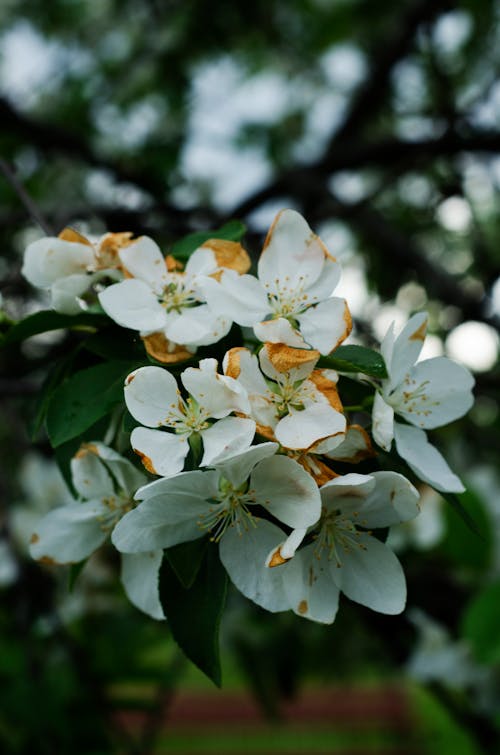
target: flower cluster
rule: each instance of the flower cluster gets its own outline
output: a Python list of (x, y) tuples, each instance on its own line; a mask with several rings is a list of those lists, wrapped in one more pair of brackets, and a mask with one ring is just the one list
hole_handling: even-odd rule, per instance
[[(369, 349), (341, 346), (352, 330), (347, 302), (334, 295), (341, 267), (297, 211), (285, 210), (273, 222), (257, 266), (257, 276), (248, 273), (251, 261), (239, 242), (212, 238), (193, 251), (184, 269), (146, 236), (133, 240), (128, 233), (110, 234), (93, 243), (67, 230), (57, 239), (42, 239), (27, 248), (23, 273), (34, 284), (51, 290), (53, 306), (70, 315), (94, 300), (117, 325), (140, 333), (151, 362), (132, 370), (125, 380), (124, 403), (135, 424), (129, 441), (150, 477), (100, 441), (84, 444), (71, 462), (73, 485), (81, 500), (49, 512), (32, 538), (31, 553), (39, 560), (67, 563), (85, 559), (108, 538), (122, 555), (122, 582), (131, 601), (157, 619), (170, 611), (161, 601), (158, 588), (160, 566), (165, 549), (204, 539), (212, 542), (231, 581), (242, 594), (270, 612), (290, 610), (312, 620), (330, 624), (335, 618), (341, 592), (354, 601), (384, 614), (399, 614), (406, 604), (406, 587), (402, 566), (385, 540), (388, 528), (419, 515), (419, 492), (408, 478), (390, 469), (392, 440), (410, 475), (440, 491), (461, 492), (463, 487), (438, 450), (428, 442), (426, 432), (463, 416), (472, 404), (473, 379), (467, 370), (443, 357), (416, 363), (426, 334), (427, 316), (416, 313), (397, 337), (392, 326), (381, 344), (378, 373), (365, 369), (367, 361), (342, 358), (342, 349), (355, 348), (365, 357)], [(196, 348), (213, 344), (228, 334), (234, 322), (243, 329), (219, 362), (210, 356), (194, 362)], [(351, 383), (366, 392), (359, 404), (343, 407)], [(190, 364), (180, 372), (179, 362), (190, 359)]]

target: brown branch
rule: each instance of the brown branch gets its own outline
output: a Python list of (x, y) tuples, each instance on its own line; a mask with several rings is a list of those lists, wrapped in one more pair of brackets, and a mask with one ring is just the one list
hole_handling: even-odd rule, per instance
[(404, 164), (406, 169), (414, 165), (422, 166), (423, 162), (442, 157), (449, 157), (468, 152), (500, 154), (500, 132), (471, 130), (466, 133), (448, 132), (435, 139), (425, 139), (411, 142), (390, 137), (376, 141), (363, 143), (353, 141), (336, 146), (326, 156), (315, 162), (302, 166), (297, 166), (281, 174), (265, 187), (259, 190), (233, 208), (227, 217), (245, 217), (252, 211), (268, 200), (281, 196), (299, 198), (304, 196), (308, 190), (317, 190), (320, 182), (338, 171), (376, 167), (392, 167)]
[(442, 13), (456, 5), (452, 0), (418, 0), (407, 5), (401, 14), (395, 15), (392, 26), (392, 32), (388, 35), (384, 34), (384, 39), (379, 41), (371, 56), (368, 66), (370, 73), (366, 80), (360, 85), (353, 97), (348, 112), (341, 125), (331, 138), (326, 154), (335, 149), (338, 143), (352, 140), (353, 135), (360, 131), (368, 121), (372, 122), (385, 102), (390, 85), (390, 78), (395, 65), (407, 55), (411, 49), (419, 27), (425, 23), (429, 23)]
[(41, 228), (47, 235), (52, 235), (51, 229), (36, 204), (32, 199), (17, 176), (13, 168), (9, 165), (7, 161), (0, 157), (0, 169), (7, 181), (12, 187), (27, 211), (29, 215)]
[(487, 312), (487, 301), (485, 297), (477, 298), (467, 293), (457, 280), (440, 266), (430, 260), (416, 241), (392, 226), (382, 214), (364, 202), (353, 205), (345, 204), (330, 194), (330, 198), (318, 205), (314, 214), (315, 222), (335, 216), (349, 220), (362, 236), (371, 244), (375, 243), (383, 250), (391, 266), (401, 271), (402, 282), (409, 277), (409, 271), (413, 271), (419, 279), (424, 282), (427, 292), (446, 303), (460, 308), (464, 320), (470, 319), (481, 321), (500, 331), (500, 318)]

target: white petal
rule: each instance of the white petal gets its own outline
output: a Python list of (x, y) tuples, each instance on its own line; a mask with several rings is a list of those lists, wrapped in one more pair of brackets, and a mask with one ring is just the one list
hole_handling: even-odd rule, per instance
[(321, 354), (326, 355), (333, 351), (350, 333), (352, 326), (351, 318), (347, 304), (345, 300), (337, 297), (331, 297), (314, 306), (309, 308), (303, 313), (297, 316), (302, 336), (309, 345), (318, 350)]
[(319, 278), (307, 290), (308, 300), (312, 303), (318, 303), (329, 298), (332, 294), (339, 282), (341, 274), (341, 268), (340, 264), (332, 259), (326, 258)]
[(262, 342), (277, 343), (283, 343), (289, 346), (297, 348), (307, 348), (307, 344), (298, 331), (294, 329), (287, 319), (280, 317), (278, 318), (264, 321), (254, 324), (254, 332), (257, 338)]
[[(392, 472), (373, 472), (370, 477), (375, 483), (375, 488), (356, 489), (365, 496), (355, 497), (346, 495), (339, 490), (339, 496), (335, 501), (335, 506), (345, 515), (351, 514), (354, 521), (364, 527), (387, 527), (416, 517), (420, 510), (418, 504), (420, 496), (414, 486), (402, 475)], [(341, 480), (346, 478), (335, 478)]]
[(185, 268), (185, 273), (187, 277), (200, 276), (198, 275), (208, 276), (216, 271), (218, 267), (214, 252), (209, 248), (201, 246), (190, 255)]
[(384, 544), (371, 536), (362, 534), (358, 539), (347, 551), (340, 550), (341, 566), (337, 566), (336, 560), (330, 560), (330, 574), (343, 593), (352, 600), (381, 613), (394, 615), (403, 612), (406, 601), (406, 584), (402, 567), (394, 553)]
[(227, 417), (218, 421), (201, 433), (203, 441), (204, 454), (199, 466), (210, 466), (247, 450), (251, 445), (255, 432), (255, 424), (254, 420), (237, 417)]
[(114, 477), (120, 489), (128, 495), (132, 496), (140, 486), (144, 485), (147, 481), (147, 477), (129, 461), (112, 449), (98, 441), (94, 441), (87, 445), (101, 460)]
[(51, 293), (51, 302), (54, 309), (58, 312), (65, 314), (77, 314), (85, 308), (80, 298), (88, 289), (92, 284), (95, 279), (95, 275), (83, 274), (76, 274), (59, 279), (52, 284)]
[(276, 438), (284, 447), (292, 449), (303, 449), (308, 448), (318, 440), (344, 433), (346, 426), (346, 420), (343, 414), (336, 411), (325, 402), (318, 402), (306, 407), (303, 411), (298, 411), (291, 408), (289, 414), (279, 421), (274, 430)]
[(338, 608), (339, 598), (339, 589), (331, 578), (329, 562), (324, 556), (318, 559), (314, 553), (314, 543), (300, 550), (291, 561), (282, 567), (277, 567), (271, 571), (283, 571), (283, 580), (287, 597), (294, 612), (300, 616), (320, 623), (331, 624), (335, 619)]
[(424, 312), (413, 315), (398, 337), (395, 339), (392, 350), (392, 356), (390, 364), (386, 364), (390, 380), (392, 386), (399, 385), (416, 361), (422, 348), (425, 338), (428, 315)]
[(241, 382), (217, 373), (217, 361), (213, 359), (200, 360), (198, 368), (188, 367), (181, 375), (181, 380), (184, 386), (188, 391), (211, 417), (218, 419), (225, 417), (232, 411), (239, 411), (246, 414), (250, 413), (250, 405), (246, 391)]
[(160, 620), (165, 619), (159, 596), (159, 571), (163, 558), (163, 550), (156, 550), (143, 553), (133, 554), (122, 554), (121, 561), (121, 580), (128, 598), (135, 606), (153, 618)]
[(279, 447), (278, 443), (270, 442), (266, 442), (249, 448), (227, 459), (217, 462), (216, 466), (222, 476), (233, 484), (233, 486), (238, 487), (246, 481), (255, 465), (262, 460), (274, 455)]
[[(472, 390), (474, 380), (470, 372), (464, 367), (444, 357), (436, 357), (419, 363), (412, 369), (402, 387), (406, 393), (401, 404), (397, 407), (397, 413), (404, 417), (410, 423), (425, 429), (431, 429), (444, 425), (461, 417), (470, 409), (474, 401)], [(413, 400), (410, 393), (417, 390), (417, 397)]]
[(146, 236), (142, 236), (131, 244), (119, 250), (119, 256), (126, 270), (135, 278), (145, 282), (150, 289), (159, 290), (168, 282), (168, 275), (165, 260), (158, 245), (150, 238)]
[(273, 547), (283, 539), (283, 531), (271, 523), (261, 519), (254, 519), (255, 525), (240, 535), (235, 528), (228, 528), (221, 539), (220, 546), (220, 558), (232, 582), (243, 595), (270, 612), (286, 611), (290, 606), (283, 587), (283, 573), (280, 568), (270, 569), (265, 566), (266, 556)]
[(27, 280), (36, 287), (47, 288), (58, 279), (72, 275), (85, 273), (94, 264), (94, 252), (91, 246), (74, 242), (65, 241), (56, 237), (45, 237), (30, 243), (25, 252), (22, 273)]
[(167, 548), (180, 543), (195, 540), (207, 533), (198, 525), (198, 521), (202, 515), (207, 513), (209, 505), (206, 500), (188, 494), (173, 496), (164, 494), (149, 498), (142, 503), (135, 509), (124, 516), (115, 527), (112, 534), (112, 542), (118, 550), (124, 553), (136, 553)]
[(147, 427), (171, 426), (168, 416), (171, 411), (177, 409), (180, 395), (175, 378), (164, 368), (153, 366), (146, 366), (138, 369), (129, 374), (126, 379), (124, 392), (126, 405), (132, 416)]
[(354, 463), (359, 460), (372, 453), (369, 437), (366, 432), (362, 427), (355, 425), (347, 427), (345, 435), (339, 437), (340, 442), (336, 445), (325, 446), (329, 442), (325, 440), (324, 450), (314, 449), (318, 453), (323, 453), (329, 458), (337, 460), (346, 460), (347, 462)]
[(380, 347), (380, 351), (385, 363), (388, 375), (390, 374), (389, 371), (391, 365), (394, 346), (395, 340), (395, 325), (393, 321), (387, 331), (381, 342)]
[(357, 506), (362, 505), (363, 501), (373, 490), (376, 484), (374, 477), (371, 475), (363, 475), (355, 473), (350, 473), (335, 478), (327, 482), (320, 488), (321, 498), (323, 505), (332, 510), (340, 509), (349, 511)]
[(293, 210), (284, 210), (278, 214), (271, 227), (258, 263), (258, 276), (261, 282), (273, 292), (284, 285), (293, 290), (301, 286), (310, 286), (320, 277), (325, 261), (325, 249), (318, 237), (314, 234), (304, 218), (297, 212)]
[(241, 275), (231, 270), (225, 270), (221, 277), (220, 283), (210, 278), (201, 281), (199, 285), (211, 310), (218, 315), (226, 317), (242, 326), (252, 326), (257, 322), (264, 319), (271, 310), (266, 293), (262, 285), (254, 276), (245, 274)]
[(398, 454), (407, 462), (409, 466), (419, 478), (439, 491), (461, 493), (465, 489), (459, 478), (452, 472), (447, 463), (439, 451), (429, 443), (425, 432), (417, 428), (395, 423), (395, 438)]
[(281, 455), (262, 460), (253, 470), (250, 481), (250, 489), (255, 491), (256, 502), (263, 506), (275, 517), (292, 528), (303, 528), (314, 524), (319, 518), (321, 511), (321, 500), (319, 490), (314, 480), (303, 468), (300, 464), (288, 457)]
[(189, 445), (187, 437), (173, 433), (139, 427), (133, 430), (130, 439), (132, 448), (141, 458), (144, 465), (151, 473), (167, 477), (182, 471), (185, 459), (189, 451)]
[(229, 375), (240, 382), (246, 390), (248, 394), (263, 394), (267, 392), (267, 385), (259, 368), (259, 362), (257, 356), (252, 354), (248, 349), (240, 347), (236, 347), (227, 352), (223, 361), (223, 365), (224, 373)]
[(180, 473), (174, 476), (167, 478), (162, 478), (146, 485), (138, 490), (135, 497), (136, 500), (147, 500), (161, 496), (195, 498), (201, 500), (207, 500), (217, 497), (219, 490), (219, 480), (220, 474), (216, 471), (205, 471), (197, 470)]
[(229, 332), (231, 325), (230, 319), (217, 316), (205, 303), (198, 306), (183, 309), (181, 313), (170, 313), (170, 317), (165, 328), (166, 337), (173, 342), (193, 347), (212, 344), (218, 341)]
[(128, 279), (108, 287), (98, 295), (99, 300), (107, 315), (121, 326), (135, 330), (154, 332), (162, 329), (166, 322), (166, 314), (150, 287), (142, 281), (137, 279)]
[(380, 394), (376, 392), (374, 398), (372, 417), (372, 432), (373, 438), (378, 445), (385, 450), (389, 452), (394, 435), (394, 409), (386, 403)]
[(105, 542), (109, 533), (103, 530), (101, 518), (107, 511), (99, 499), (83, 503), (76, 503), (62, 506), (50, 512), (38, 523), (36, 531), (31, 539), (30, 554), (34, 559), (62, 564), (69, 563), (76, 563), (86, 558)]
[(308, 529), (307, 527), (293, 529), (286, 539), (286, 540), (272, 547), (273, 548), (266, 558), (266, 566), (273, 568), (282, 565), (294, 557), (295, 553), (302, 543), (307, 533)]
[(92, 450), (92, 446), (90, 443), (87, 447), (83, 446), (77, 454), (71, 460), (71, 467), (72, 481), (75, 488), (79, 495), (86, 500), (111, 496), (115, 493), (113, 481), (106, 467), (99, 458)]

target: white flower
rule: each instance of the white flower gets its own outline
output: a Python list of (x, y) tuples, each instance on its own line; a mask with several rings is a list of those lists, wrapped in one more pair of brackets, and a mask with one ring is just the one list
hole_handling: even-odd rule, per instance
[[(142, 237), (120, 251), (120, 260), (130, 277), (105, 289), (99, 296), (100, 303), (107, 314), (121, 326), (139, 331), (144, 337), (160, 331), (170, 343), (186, 345), (192, 352), (199, 346), (215, 343), (227, 334), (231, 326), (231, 319), (213, 313), (207, 304), (200, 284), (208, 276), (215, 274), (220, 270), (219, 255), (209, 242), (192, 253), (183, 272), (168, 269), (168, 264), (156, 243), (148, 237)], [(234, 257), (243, 251), (239, 244), (235, 244)], [(230, 260), (222, 260), (230, 265)]]
[(112, 535), (113, 542), (120, 551), (133, 554), (156, 548), (167, 548), (183, 542), (191, 541), (209, 534), (212, 540), (219, 543), (221, 561), (235, 585), (245, 595), (268, 610), (285, 610), (287, 598), (269, 600), (276, 592), (276, 585), (281, 583), (281, 575), (275, 570), (266, 569), (264, 560), (271, 547), (282, 539), (284, 534), (279, 527), (253, 513), (254, 507), (259, 506), (274, 518), (292, 528), (303, 528), (311, 525), (318, 519), (320, 512), (320, 499), (318, 487), (310, 476), (294, 461), (284, 456), (275, 456), (277, 443), (265, 443), (253, 447), (221, 463), (214, 470), (185, 472), (175, 476), (158, 480), (139, 490), (136, 497), (143, 502), (119, 522)]
[[(425, 430), (439, 427), (463, 416), (472, 407), (474, 379), (468, 370), (445, 357), (438, 357), (415, 363), (420, 353), (426, 333), (427, 313), (420, 313), (413, 316), (396, 339), (393, 324), (382, 341), (381, 349), (387, 368), (388, 378), (383, 381), (374, 401), (372, 433), (377, 444), (389, 451), (394, 437), (398, 452), (418, 477), (440, 491), (463, 492), (464, 488), (460, 480), (450, 469), (439, 451), (428, 442)], [(411, 424), (407, 425), (394, 421), (395, 413)]]
[(311, 347), (323, 354), (329, 354), (349, 335), (352, 325), (350, 314), (345, 300), (331, 295), (340, 279), (340, 266), (313, 232), (300, 214), (292, 210), (284, 210), (278, 214), (268, 234), (258, 265), (258, 279), (250, 275), (237, 275), (231, 271), (225, 271), (218, 282), (213, 280), (204, 281), (203, 286), (207, 300), (213, 311), (243, 326), (253, 326), (256, 337), (263, 342), (281, 343), (300, 348)]
[(402, 567), (391, 549), (374, 537), (367, 528), (387, 527), (414, 517), (418, 514), (418, 492), (405, 477), (393, 472), (376, 472), (371, 475), (350, 474), (333, 479), (320, 488), (322, 511), (320, 521), (312, 530), (313, 542), (296, 551), (306, 534), (305, 530), (294, 531), (281, 546), (274, 549), (267, 559), (272, 571), (281, 571), (283, 588), (290, 606), (298, 615), (323, 623), (332, 623), (336, 616), (340, 591), (350, 599), (381, 613), (398, 614), (404, 609), (406, 598), (406, 585)]
[[(38, 524), (36, 531), (32, 536), (30, 550), (32, 557), (45, 563), (54, 564), (76, 563), (88, 557), (106, 541), (118, 521), (134, 505), (133, 496), (138, 487), (144, 484), (146, 478), (129, 462), (114, 451), (101, 443), (95, 442), (83, 445), (71, 462), (72, 482), (82, 501), (61, 506), (48, 513)], [(163, 555), (161, 550), (150, 550), (150, 552), (122, 558), (122, 582), (127, 595), (133, 604), (156, 619), (164, 618), (158, 594), (158, 574)]]
[(314, 370), (319, 355), (317, 351), (292, 349), (282, 344), (266, 343), (260, 351), (258, 358), (245, 348), (232, 348), (224, 357), (224, 373), (234, 378), (248, 393), (250, 409), (247, 413), (257, 424), (258, 432), (289, 449), (306, 449), (322, 440), (329, 450), (341, 443), (344, 437), (346, 422), (336, 388), (337, 374), (330, 370)]
[(84, 297), (90, 289), (102, 279), (111, 277), (115, 279), (122, 277), (117, 251), (121, 246), (130, 242), (131, 233), (106, 234), (94, 243), (71, 229), (66, 228), (58, 237), (43, 237), (29, 244), (25, 252), (22, 273), (31, 284), (39, 288), (51, 290), (52, 307), (63, 314), (76, 314), (88, 307)]
[[(182, 470), (189, 448), (189, 438), (198, 435), (203, 439), (204, 453), (200, 463), (203, 466), (211, 465), (220, 458), (237, 453), (250, 445), (255, 431), (255, 424), (252, 420), (227, 416), (234, 411), (248, 414), (250, 406), (245, 389), (232, 378), (217, 374), (217, 363), (215, 359), (200, 360), (198, 368), (189, 367), (181, 375), (181, 381), (190, 395), (185, 401), (182, 397), (175, 379), (165, 368), (151, 366), (139, 368), (128, 376), (125, 383), (125, 400), (130, 413), (146, 427), (135, 428), (131, 435), (131, 445), (150, 472), (164, 476), (175, 474)], [(175, 432), (165, 432), (154, 428), (167, 428)], [(220, 420), (214, 424), (211, 419)]]

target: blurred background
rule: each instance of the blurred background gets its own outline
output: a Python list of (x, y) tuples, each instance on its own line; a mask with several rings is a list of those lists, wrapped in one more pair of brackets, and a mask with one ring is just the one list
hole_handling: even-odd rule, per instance
[(7, 753), (319, 752), (500, 753), (500, 518), (498, 329), (500, 320), (500, 7), (498, 0), (329, 0), (254, 0), (250, 3), (192, 0), (4, 0), (0, 5), (0, 256), (1, 302), (0, 327), (46, 305), (19, 275), (24, 247), (42, 234), (56, 235), (67, 223), (85, 233), (124, 231), (152, 235), (164, 249), (187, 232), (216, 228), (234, 217), (247, 224), (246, 245), (255, 258), (276, 211), (286, 206), (299, 210), (343, 265), (342, 289), (356, 321), (352, 340), (376, 345), (393, 319), (400, 327), (415, 310), (428, 309), (431, 323), (424, 356), (446, 355), (469, 366), (476, 378), (476, 404), (467, 417), (434, 435), (469, 489), (460, 499), (474, 520), (479, 536), (431, 490), (423, 490), (423, 516), (390, 534), (409, 578), (408, 610), (400, 617), (384, 617), (345, 600), (333, 627), (321, 627), (292, 616), (267, 614), (232, 594), (223, 627), (224, 692), (217, 692), (183, 661), (164, 627), (129, 607), (116, 585), (114, 555), (90, 560), (71, 591), (64, 576), (30, 562), (25, 547), (38, 516), (69, 497), (32, 409), (48, 364), (58, 359), (66, 346), (59, 336), (35, 338), (0, 355), (0, 525), (0, 748)]

